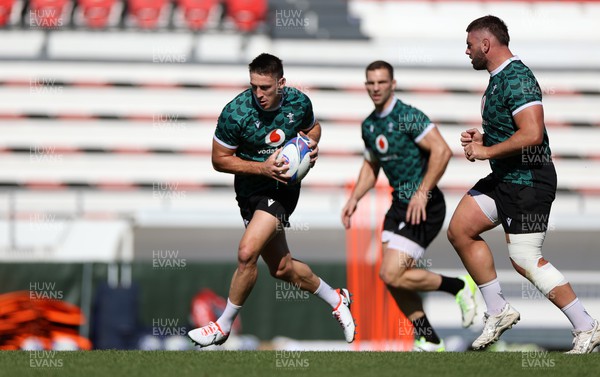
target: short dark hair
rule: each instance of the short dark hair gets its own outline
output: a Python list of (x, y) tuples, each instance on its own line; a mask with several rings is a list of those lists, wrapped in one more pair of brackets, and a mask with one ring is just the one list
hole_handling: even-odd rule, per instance
[(495, 16), (491, 15), (487, 15), (479, 18), (471, 22), (468, 26), (466, 30), (468, 32), (480, 30), (488, 30), (491, 34), (495, 36), (502, 45), (508, 46), (510, 39), (507, 26), (501, 19)]
[(249, 73), (256, 73), (262, 75), (273, 75), (277, 78), (282, 78), (284, 73), (282, 61), (277, 57), (273, 55), (266, 53), (262, 53), (255, 58), (249, 65)]
[(394, 70), (392, 66), (392, 65), (385, 61), (379, 60), (378, 60), (369, 64), (366, 68), (365, 75), (368, 71), (372, 71), (378, 69), (384, 69), (388, 70), (391, 79), (393, 80), (394, 78)]

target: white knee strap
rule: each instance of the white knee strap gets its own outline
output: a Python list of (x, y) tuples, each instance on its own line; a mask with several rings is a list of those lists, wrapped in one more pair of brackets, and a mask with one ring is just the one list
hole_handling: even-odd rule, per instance
[(525, 270), (527, 279), (531, 281), (544, 295), (548, 295), (553, 288), (560, 285), (566, 284), (567, 282), (563, 275), (549, 262), (538, 268), (538, 261), (542, 256), (541, 249), (545, 236), (545, 232), (540, 233), (514, 234), (508, 234), (509, 243), (508, 244), (509, 255), (514, 263)]

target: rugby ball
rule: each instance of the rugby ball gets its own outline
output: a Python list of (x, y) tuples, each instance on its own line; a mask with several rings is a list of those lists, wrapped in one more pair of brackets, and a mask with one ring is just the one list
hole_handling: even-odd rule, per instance
[(292, 175), (288, 183), (292, 184), (300, 182), (306, 175), (310, 169), (310, 158), (309, 154), (310, 152), (309, 141), (307, 138), (299, 137), (294, 137), (285, 144), (278, 157), (278, 159), (289, 166), (289, 171), (285, 174)]

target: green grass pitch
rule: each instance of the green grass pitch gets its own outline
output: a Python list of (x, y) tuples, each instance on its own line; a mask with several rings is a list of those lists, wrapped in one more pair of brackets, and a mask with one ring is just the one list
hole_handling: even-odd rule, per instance
[(460, 377), (481, 376), (485, 377), (538, 376), (584, 377), (600, 375), (600, 354), (574, 355), (543, 351), (527, 352), (504, 352), (500, 353), (484, 352), (447, 353), (385, 352), (315, 352), (293, 351), (244, 351), (240, 352), (226, 351), (99, 351), (77, 352), (33, 351), (0, 351), (0, 376), (21, 376), (96, 377), (141, 376), (145, 377), (180, 376), (230, 376), (234, 377), (269, 376), (335, 376), (350, 377), (371, 376), (424, 377), (429, 376)]

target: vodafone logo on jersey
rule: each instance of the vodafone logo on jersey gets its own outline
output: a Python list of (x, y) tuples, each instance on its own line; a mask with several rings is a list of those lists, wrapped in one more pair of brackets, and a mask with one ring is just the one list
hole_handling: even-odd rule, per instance
[(376, 142), (375, 140), (377, 150), (382, 154), (383, 154), (387, 153), (389, 145), (387, 138), (383, 135), (379, 135), (378, 137), (377, 135)]
[(267, 134), (265, 138), (265, 143), (270, 146), (272, 147), (276, 147), (280, 145), (284, 142), (285, 138), (285, 136), (284, 132), (280, 129), (276, 129)]

